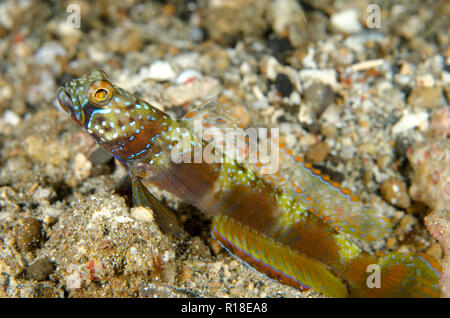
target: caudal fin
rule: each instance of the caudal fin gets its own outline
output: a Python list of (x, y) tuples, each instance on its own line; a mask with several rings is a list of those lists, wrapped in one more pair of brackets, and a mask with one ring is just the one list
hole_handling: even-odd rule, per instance
[(349, 270), (344, 274), (349, 284), (350, 297), (384, 297), (388, 298), (405, 297), (439, 297), (439, 281), (441, 268), (439, 262), (433, 258), (425, 254), (407, 253), (389, 253), (379, 258), (366, 254), (352, 261), (348, 266)]

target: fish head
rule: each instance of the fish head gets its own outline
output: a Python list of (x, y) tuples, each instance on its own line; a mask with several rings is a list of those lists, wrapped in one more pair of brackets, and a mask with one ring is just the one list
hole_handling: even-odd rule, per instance
[(57, 97), (59, 104), (66, 113), (79, 125), (87, 129), (93, 112), (101, 110), (111, 109), (116, 106), (111, 103), (114, 93), (114, 87), (108, 80), (106, 73), (100, 70), (95, 70), (69, 82), (63, 87), (59, 88), (57, 92)]
[(140, 98), (113, 84), (109, 81), (106, 73), (101, 70), (95, 70), (69, 82), (57, 91), (57, 99), (62, 108), (76, 123), (82, 127), (93, 137), (95, 141), (103, 146), (110, 152), (123, 160), (138, 151), (144, 146), (148, 146), (149, 140), (161, 130), (159, 121), (163, 113)]

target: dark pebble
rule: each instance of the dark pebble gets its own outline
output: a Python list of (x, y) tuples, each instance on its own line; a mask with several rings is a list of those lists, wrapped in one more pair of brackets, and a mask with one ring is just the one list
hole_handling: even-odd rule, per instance
[(287, 53), (293, 49), (290, 43), (287, 39), (284, 39), (279, 37), (273, 33), (272, 33), (268, 35), (267, 45), (268, 49), (277, 60), (282, 63), (285, 63)]
[(35, 261), (27, 268), (26, 273), (26, 278), (29, 280), (43, 281), (48, 279), (49, 275), (53, 273), (56, 268), (54, 264), (45, 256), (41, 257)]
[(397, 158), (403, 158), (405, 155), (407, 150), (412, 144), (411, 138), (408, 136), (400, 136), (396, 138), (394, 147)]
[(25, 250), (29, 251), (35, 249), (39, 244), (42, 238), (41, 227), (41, 222), (33, 218), (29, 217), (22, 220), (16, 229), (16, 241), (17, 245), (20, 250)]
[(88, 156), (89, 161), (92, 163), (91, 176), (92, 177), (108, 174), (112, 172), (114, 165), (112, 164), (113, 162), (113, 156), (103, 148), (99, 147), (92, 152)]
[(279, 73), (276, 77), (274, 84), (278, 92), (284, 97), (289, 97), (292, 92), (294, 89), (293, 85), (287, 75), (283, 73)]
[(319, 118), (328, 105), (332, 104), (335, 98), (335, 94), (332, 89), (330, 85), (325, 85), (321, 83), (314, 83), (305, 90), (303, 95), (304, 99), (308, 106), (313, 108), (313, 112), (314, 112), (317, 118)]
[(100, 147), (99, 147), (90, 154), (88, 159), (91, 161), (92, 165), (102, 165), (107, 163), (113, 159), (112, 155), (106, 150), (104, 148)]

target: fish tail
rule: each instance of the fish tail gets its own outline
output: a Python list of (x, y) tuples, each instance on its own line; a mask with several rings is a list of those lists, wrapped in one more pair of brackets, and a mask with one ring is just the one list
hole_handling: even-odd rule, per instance
[(392, 252), (384, 255), (378, 258), (372, 255), (364, 253), (357, 258), (352, 260), (347, 266), (347, 271), (343, 274), (348, 283), (349, 293), (349, 297), (364, 297), (401, 298), (412, 297), (416, 298), (429, 297), (439, 297), (439, 281), (441, 268), (439, 262), (435, 259), (425, 254)]

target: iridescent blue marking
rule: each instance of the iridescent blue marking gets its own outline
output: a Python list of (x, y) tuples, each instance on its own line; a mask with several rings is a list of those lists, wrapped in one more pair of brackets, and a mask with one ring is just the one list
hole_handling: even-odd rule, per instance
[(160, 136), (159, 134), (155, 134), (151, 139), (152, 144), (156, 138)]
[(109, 114), (111, 111), (111, 109), (107, 108), (109, 109), (95, 109), (92, 113), (87, 126), (88, 129), (91, 128), (90, 126), (92, 122), (93, 115), (98, 113), (103, 114)]
[(440, 272), (439, 272), (425, 259), (421, 256), (419, 256), (421, 255), (417, 256), (417, 258), (423, 261), (426, 265), (426, 266), (436, 273), (437, 277), (440, 278)]

